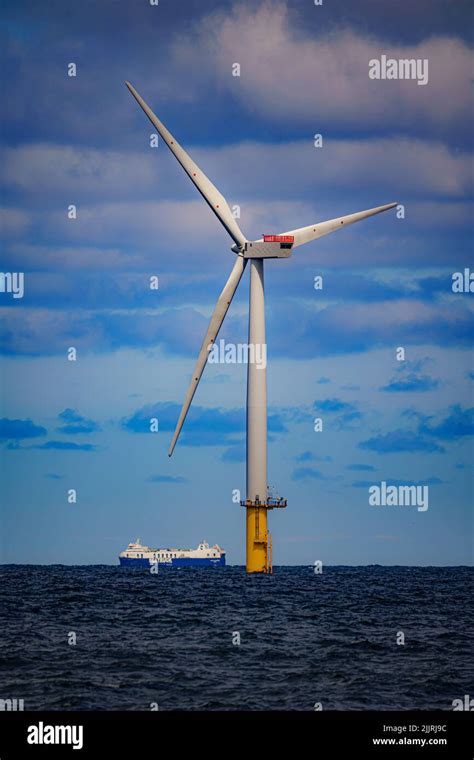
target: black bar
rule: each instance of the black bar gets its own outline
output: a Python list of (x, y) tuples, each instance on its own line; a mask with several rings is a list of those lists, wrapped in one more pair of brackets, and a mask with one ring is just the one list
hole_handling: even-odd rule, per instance
[[(220, 756), (242, 752), (242, 760), (250, 760), (257, 754), (257, 747), (267, 756), (275, 742), (279, 742), (282, 750), (286, 745), (288, 757), (304, 756), (323, 760), (340, 757), (341, 750), (347, 753), (344, 757), (374, 757), (447, 758), (454, 760), (473, 760), (473, 715), (469, 712), (436, 711), (340, 712), (212, 712), (170, 711), (88, 712), (26, 711), (22, 712), (0, 712), (0, 760), (14, 760), (25, 757), (92, 757), (141, 759), (151, 754), (163, 757), (164, 750), (180, 757), (186, 754)], [(55, 726), (65, 726), (64, 737), (78, 746), (74, 751), (72, 744), (29, 744), (26, 738), (47, 740), (55, 735)]]

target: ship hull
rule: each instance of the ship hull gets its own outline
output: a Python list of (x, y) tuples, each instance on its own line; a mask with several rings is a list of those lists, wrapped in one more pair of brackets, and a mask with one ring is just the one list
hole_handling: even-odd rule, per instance
[[(158, 568), (191, 567), (221, 567), (226, 565), (225, 554), (222, 554), (220, 558), (194, 558), (190, 557), (174, 558), (169, 562), (165, 563), (158, 562)], [(155, 563), (152, 559), (146, 558), (139, 558), (119, 557), (120, 565), (126, 567), (144, 567), (148, 568)]]

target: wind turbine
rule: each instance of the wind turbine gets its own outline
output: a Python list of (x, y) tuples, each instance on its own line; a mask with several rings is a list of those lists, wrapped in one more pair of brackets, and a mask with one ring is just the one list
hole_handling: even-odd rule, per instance
[[(241, 231), (224, 197), (175, 139), (130, 83), (126, 82), (127, 87), (198, 190), (234, 241), (231, 249), (237, 256), (230, 275), (219, 297), (202, 344), (171, 443), (168, 454), (172, 455), (211, 350), (249, 260), (250, 264), (249, 325), (249, 346), (266, 346), (264, 302), (264, 260), (270, 258), (288, 258), (294, 248), (374, 215), (395, 207), (395, 202), (276, 235), (269, 235), (250, 242)], [(271, 499), (267, 492), (267, 415), (266, 368), (249, 360), (247, 367), (247, 404), (246, 499), (240, 503), (246, 507), (246, 569), (248, 573), (269, 573), (272, 569), (272, 545), (267, 526), (267, 510), (286, 506), (286, 499)]]

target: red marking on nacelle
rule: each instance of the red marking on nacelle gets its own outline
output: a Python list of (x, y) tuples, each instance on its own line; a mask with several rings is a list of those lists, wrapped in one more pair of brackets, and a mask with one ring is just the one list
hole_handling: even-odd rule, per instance
[(263, 235), (263, 242), (271, 242), (290, 243), (294, 243), (294, 236), (286, 235)]

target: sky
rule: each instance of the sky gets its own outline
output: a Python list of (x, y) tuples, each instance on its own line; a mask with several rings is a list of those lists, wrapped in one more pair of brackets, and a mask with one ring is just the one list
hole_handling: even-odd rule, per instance
[[(249, 240), (395, 201), (400, 207), (295, 249), (289, 260), (270, 260), (265, 264), (269, 423), (269, 484), (288, 501), (288, 508), (269, 513), (274, 565), (449, 565), (472, 564), (473, 296), (468, 287), (453, 293), (453, 274), (474, 271), (472, 213), (472, 10), (464, 0), (389, 0), (259, 1), (160, 0), (157, 6), (131, 0), (5, 1), (2, 31), (1, 273), (24, 273), (24, 297), (0, 291), (1, 321), (0, 431), (1, 457), (0, 563), (116, 564), (118, 553), (138, 537), (151, 546), (194, 547), (204, 538), (225, 548), (229, 564), (245, 563), (245, 513), (232, 497), (245, 497), (245, 364), (208, 365), (172, 459), (166, 453), (209, 317), (235, 260), (231, 240), (162, 142), (151, 147), (152, 127), (123, 84), (128, 79), (230, 203), (240, 209), (239, 225)], [(369, 79), (369, 60), (381, 57), (428, 60), (429, 81)], [(370, 487), (382, 484), (428, 487), (429, 507), (369, 504)], [(246, 271), (219, 336), (227, 342), (247, 342), (248, 275)], [(149, 419), (158, 418), (158, 432), (150, 432)], [(159, 277), (159, 289), (149, 289), (151, 277)]]

